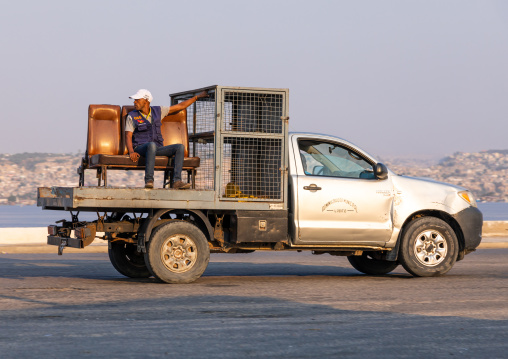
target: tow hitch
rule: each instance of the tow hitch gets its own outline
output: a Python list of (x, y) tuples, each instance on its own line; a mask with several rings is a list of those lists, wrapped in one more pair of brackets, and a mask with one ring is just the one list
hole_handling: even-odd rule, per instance
[[(58, 255), (62, 255), (65, 247), (80, 248), (80, 249), (85, 247), (92, 243), (96, 234), (96, 223), (79, 224), (66, 222), (64, 220), (63, 226), (49, 225), (48, 230), (47, 245), (54, 245), (58, 246)], [(70, 237), (71, 232), (73, 229), (76, 238)]]

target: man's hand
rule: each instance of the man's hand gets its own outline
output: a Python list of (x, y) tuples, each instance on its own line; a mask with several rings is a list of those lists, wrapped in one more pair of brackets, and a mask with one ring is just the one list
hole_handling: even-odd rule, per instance
[(129, 156), (131, 160), (131, 161), (136, 162), (137, 162), (140, 156), (137, 152), (131, 152), (129, 155)]
[(199, 94), (197, 96), (198, 100), (200, 98), (209, 97), (209, 95), (207, 91), (204, 91)]

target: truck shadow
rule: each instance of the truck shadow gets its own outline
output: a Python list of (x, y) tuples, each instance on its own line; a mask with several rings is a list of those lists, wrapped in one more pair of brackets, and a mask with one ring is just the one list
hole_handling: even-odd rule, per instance
[[(360, 273), (350, 266), (346, 258), (329, 256), (316, 256), (301, 254), (282, 253), (278, 256), (271, 253), (254, 253), (250, 254), (220, 255), (213, 254), (208, 266), (200, 280), (241, 277), (259, 278), (268, 277), (323, 277), (346, 278), (356, 277), (361, 278), (381, 278), (425, 280), (425, 278), (416, 278), (411, 276), (400, 265), (391, 273), (381, 276), (371, 276)], [(55, 277), (76, 278), (106, 281), (118, 281), (134, 283), (158, 282), (154, 278), (142, 279), (134, 279), (125, 277), (116, 271), (111, 264), (107, 255), (103, 253), (67, 254), (60, 256), (53, 254), (0, 254), (0, 278), (6, 278), (17, 279), (43, 277)], [(458, 270), (464, 263), (458, 262), (455, 268), (441, 278), (462, 278), (479, 277), (503, 279), (508, 279), (508, 273), (503, 270), (497, 270), (493, 262), (490, 266), (484, 263), (479, 267), (478, 260), (469, 262), (468, 266), (474, 266), (474, 271), (466, 272)], [(502, 253), (494, 257), (495, 262), (501, 261)], [(492, 256), (493, 251), (487, 253)]]
[[(49, 277), (85, 278), (97, 280), (117, 280), (133, 282), (156, 282), (154, 278), (144, 279), (127, 278), (116, 271), (110, 263), (108, 258), (101, 254), (95, 254), (84, 256), (80, 254), (70, 254), (66, 256), (58, 257), (53, 254), (21, 255), (22, 254), (0, 256), (0, 278)], [(318, 264), (320, 260), (316, 260), (316, 264), (309, 263), (303, 264), (284, 262), (280, 263), (273, 258), (273, 262), (255, 263), (248, 261), (228, 261), (210, 262), (202, 277), (202, 278), (219, 277), (304, 277), (315, 276), (344, 277), (367, 276), (348, 266), (347, 260), (338, 265), (326, 264), (328, 265)], [(399, 266), (394, 272), (384, 276), (374, 276), (379, 277), (412, 278)], [(85, 259), (92, 255), (94, 259)]]
[[(335, 277), (358, 276), (366, 276), (351, 267), (347, 267), (347, 262), (342, 264), (346, 266), (332, 265), (304, 264), (286, 263), (263, 263), (241, 262), (222, 262), (218, 263), (210, 263), (202, 277), (243, 276), (241, 277), (275, 276), (279, 277), (292, 276), (300, 277), (311, 276), (328, 276)], [(401, 273), (394, 272), (385, 276), (394, 277), (409, 277)]]

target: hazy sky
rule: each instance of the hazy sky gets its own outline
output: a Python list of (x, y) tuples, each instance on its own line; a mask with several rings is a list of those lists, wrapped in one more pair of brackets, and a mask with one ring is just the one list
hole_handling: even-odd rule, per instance
[(508, 149), (508, 1), (423, 0), (323, 1), (142, 1), (16, 1), (3, 2), (0, 14), (1, 47), (0, 76), (3, 125), (0, 134), (0, 153), (37, 152), (74, 152), (85, 149), (88, 104), (131, 104), (129, 96), (141, 88), (148, 88), (154, 96), (153, 105), (169, 105), (169, 93), (214, 85), (290, 88), (290, 130), (332, 134), (350, 140), (376, 156), (444, 156), (457, 151), (470, 152), (492, 149)]

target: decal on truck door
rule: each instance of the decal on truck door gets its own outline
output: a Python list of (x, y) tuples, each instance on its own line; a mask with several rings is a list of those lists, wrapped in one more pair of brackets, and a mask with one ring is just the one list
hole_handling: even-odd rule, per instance
[(358, 210), (356, 204), (351, 201), (348, 200), (343, 198), (336, 198), (326, 203), (322, 208), (322, 212), (324, 212), (345, 213), (354, 212), (358, 213)]

